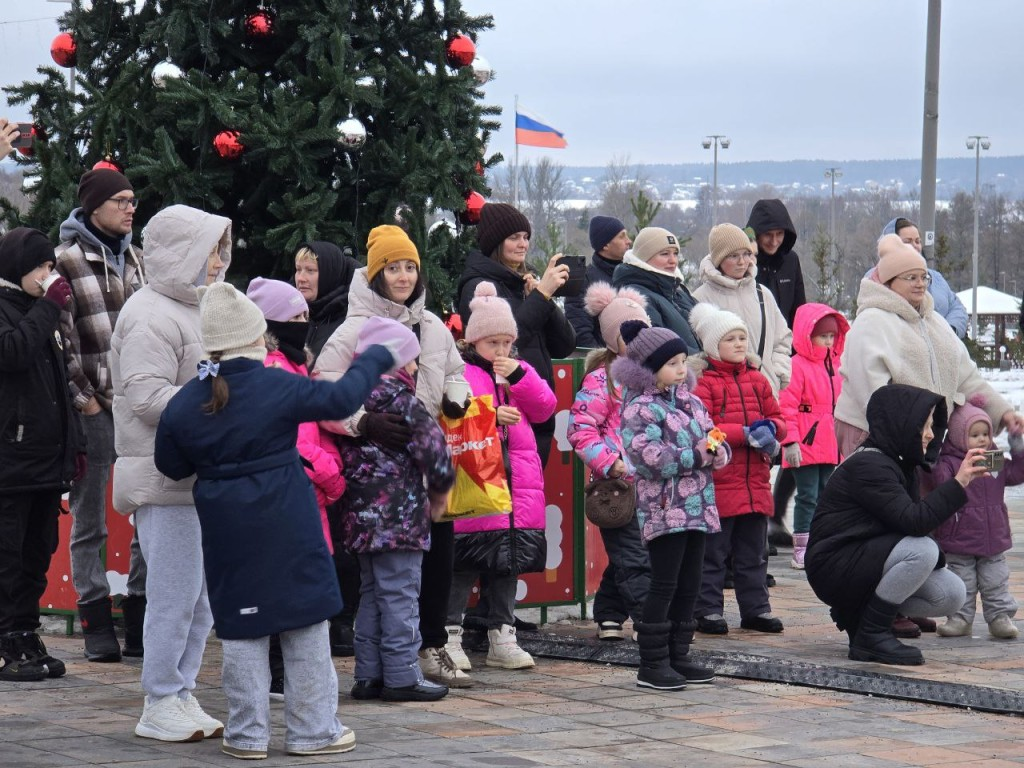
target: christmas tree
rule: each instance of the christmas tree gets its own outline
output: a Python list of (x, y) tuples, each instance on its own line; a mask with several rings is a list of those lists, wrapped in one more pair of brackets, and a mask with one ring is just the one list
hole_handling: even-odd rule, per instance
[(484, 152), (499, 109), (482, 104), (480, 87), (490, 73), (473, 64), (475, 37), (492, 26), (491, 17), (467, 16), (458, 0), (280, 0), (275, 3), (226, 0), (78, 0), (58, 23), (73, 38), (74, 52), (54, 49), (54, 58), (77, 66), (73, 91), (63, 68), (40, 68), (41, 79), (6, 88), (11, 104), (29, 103), (38, 134), (32, 156), (20, 159), (35, 184), (33, 204), (25, 216), (0, 200), (8, 224), (23, 223), (52, 233), (76, 204), (76, 183), (82, 172), (105, 160), (120, 166), (132, 181), (141, 204), (135, 220), (144, 224), (160, 208), (178, 202), (231, 217), (236, 241), (231, 278), (290, 274), (294, 252), (304, 240), (327, 239), (361, 254), (369, 229), (381, 223), (403, 223), (419, 248), (435, 306), (449, 301), (473, 233), (462, 228), (427, 227), (439, 210), (451, 211), (472, 223), (466, 201), (485, 191), (483, 170), (502, 159)]

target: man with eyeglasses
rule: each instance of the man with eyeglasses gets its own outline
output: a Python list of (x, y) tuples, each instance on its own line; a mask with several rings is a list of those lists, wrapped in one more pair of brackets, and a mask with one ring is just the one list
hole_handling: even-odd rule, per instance
[[(124, 175), (111, 169), (90, 170), (80, 178), (78, 191), (79, 205), (60, 226), (60, 244), (56, 249), (56, 269), (71, 285), (72, 297), (61, 317), (61, 326), (68, 343), (70, 388), (75, 407), (80, 411), (87, 440), (86, 473), (70, 492), (70, 509), (73, 519), (70, 549), (73, 581), (77, 595), (87, 660), (98, 662), (118, 662), (122, 654), (113, 626), (109, 585), (102, 551), (107, 539), (106, 512), (107, 485), (115, 456), (110, 365), (111, 336), (118, 315), (128, 297), (143, 286), (142, 252), (131, 245), (133, 221), (137, 203), (132, 185)], [(143, 656), (142, 629), (144, 619), (146, 570), (137, 539), (133, 536), (126, 596), (122, 603), (125, 622), (125, 656)]]

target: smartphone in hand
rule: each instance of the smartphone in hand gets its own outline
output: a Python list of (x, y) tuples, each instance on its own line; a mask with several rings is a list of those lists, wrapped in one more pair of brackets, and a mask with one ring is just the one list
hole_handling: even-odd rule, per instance
[(21, 148), (31, 148), (34, 142), (33, 123), (24, 122), (17, 123), (19, 134), (12, 142), (12, 148), (18, 149)]

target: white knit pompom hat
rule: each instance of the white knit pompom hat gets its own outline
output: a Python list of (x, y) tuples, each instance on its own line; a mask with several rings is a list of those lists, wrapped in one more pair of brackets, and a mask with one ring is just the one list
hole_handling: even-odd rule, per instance
[(253, 345), (267, 330), (266, 321), (260, 309), (249, 299), (230, 284), (225, 282), (217, 282), (209, 286), (202, 286), (197, 289), (199, 303), (203, 349), (206, 354), (221, 352), (223, 360)]

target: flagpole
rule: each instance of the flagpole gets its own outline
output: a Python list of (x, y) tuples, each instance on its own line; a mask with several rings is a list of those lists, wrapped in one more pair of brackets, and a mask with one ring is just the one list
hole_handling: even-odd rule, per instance
[(515, 123), (518, 117), (518, 95), (516, 94), (514, 98), (514, 131), (513, 135), (514, 145), (513, 189), (514, 200), (513, 203), (516, 208), (518, 208), (519, 185), (518, 172), (519, 154), (518, 143), (515, 131)]

